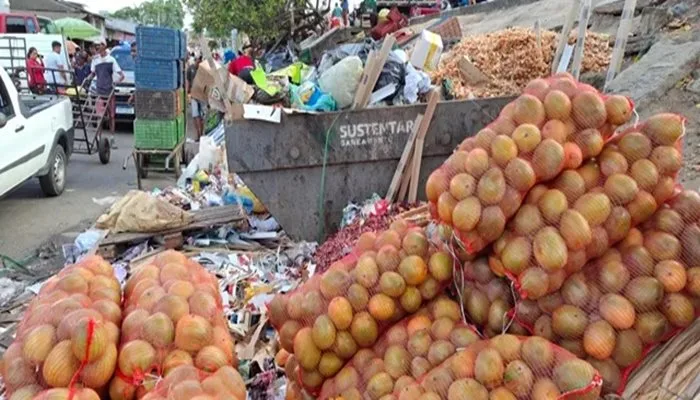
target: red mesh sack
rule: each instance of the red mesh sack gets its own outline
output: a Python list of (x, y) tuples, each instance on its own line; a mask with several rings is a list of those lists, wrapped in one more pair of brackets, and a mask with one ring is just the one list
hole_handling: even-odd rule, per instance
[(604, 379), (604, 391), (622, 393), (629, 374), (641, 361), (652, 347), (669, 338), (692, 323), (700, 310), (700, 247), (700, 228), (698, 224), (700, 215), (700, 195), (693, 191), (683, 191), (638, 229), (632, 229), (625, 240), (566, 279), (559, 290), (536, 301), (526, 300), (518, 307), (517, 318), (531, 326), (533, 333), (546, 338), (587, 360), (599, 370)]
[(500, 237), (508, 220), (514, 216), (527, 192), (538, 183), (553, 179), (564, 169), (578, 168), (584, 161), (598, 155), (606, 141), (617, 127), (630, 121), (634, 105), (627, 97), (615, 95), (607, 96), (599, 93), (589, 85), (578, 83), (567, 73), (546, 79), (536, 79), (525, 88), (523, 94), (503, 108), (498, 118), (475, 135), (464, 140), (455, 153), (439, 168), (430, 175), (426, 184), (426, 193), (433, 217), (454, 228), (454, 233), (463, 247), (471, 254), (475, 254)]
[(509, 280), (495, 275), (490, 269), (487, 257), (482, 257), (470, 262), (465, 262), (463, 270), (463, 282), (456, 282), (456, 286), (461, 289), (461, 299), (466, 319), (477, 327), (485, 337), (493, 337), (506, 332), (518, 335), (526, 335), (529, 331), (517, 321), (512, 318), (512, 310), (515, 305), (515, 293)]
[[(428, 301), (436, 297), (451, 280), (453, 273), (453, 260), (448, 253), (433, 249), (422, 228), (407, 228), (405, 222), (400, 230), (397, 226), (373, 235), (365, 233), (358, 241), (352, 253), (340, 261), (333, 264), (329, 270), (312, 278), (291, 293), (276, 296), (268, 305), (270, 320), (279, 333), (281, 346), (294, 355), (302, 370), (301, 376), (322, 374), (324, 378), (331, 378), (338, 369), (319, 371), (320, 361), (333, 359), (336, 364), (340, 364), (352, 357), (357, 350), (372, 347), (383, 331), (409, 314), (415, 313)], [(339, 337), (356, 350), (350, 351), (340, 351)], [(311, 385), (306, 384), (306, 389), (313, 391)]]
[(599, 374), (592, 365), (541, 337), (524, 337), (506, 334), (486, 340), (479, 341), (458, 352), (415, 382), (402, 387), (394, 388), (393, 398), (397, 400), (430, 399), (456, 400), (461, 399), (487, 400), (492, 399), (560, 399), (597, 400), (600, 393), (601, 380)]
[[(15, 339), (4, 354), (2, 376), (9, 398), (30, 398), (45, 389), (53, 388), (50, 393), (67, 393), (77, 399), (98, 399), (97, 393), (107, 385), (114, 372), (117, 358), (117, 344), (119, 340), (121, 289), (110, 264), (98, 256), (90, 256), (71, 266), (66, 267), (44, 284), (37, 297), (32, 301), (19, 325)], [(43, 398), (47, 395), (43, 393), (38, 398)]]
[(161, 379), (167, 378), (174, 369), (181, 365), (193, 366), (202, 371), (212, 373), (225, 366), (238, 365), (234, 352), (234, 344), (224, 317), (221, 299), (216, 278), (197, 263), (174, 251), (166, 251), (157, 257), (152, 264), (142, 266), (127, 282), (124, 288), (124, 318), (121, 328), (121, 342), (118, 355), (117, 371), (109, 386), (109, 393), (112, 400), (139, 398), (151, 391)]
[(402, 386), (413, 381), (440, 364), (455, 353), (456, 349), (465, 347), (481, 338), (473, 327), (463, 322), (460, 306), (449, 298), (441, 296), (431, 302), (413, 315), (399, 322), (387, 330), (371, 349), (362, 349), (339, 371), (335, 377), (324, 382), (319, 399), (332, 399), (341, 396), (344, 400), (361, 399), (361, 393), (368, 392), (373, 400), (391, 394), (396, 385)]
[(497, 274), (507, 276), (513, 280), (522, 298), (538, 299), (559, 289), (565, 278), (581, 269), (588, 260), (601, 256), (610, 247), (626, 237), (630, 229), (649, 219), (661, 204), (673, 196), (675, 185), (675, 178), (682, 165), (680, 144), (684, 129), (684, 118), (673, 114), (658, 114), (618, 135), (606, 145), (599, 157), (574, 170), (564, 171), (555, 181), (535, 186), (529, 193), (524, 204), (507, 227), (507, 231), (494, 245), (490, 265)]
[(188, 364), (175, 367), (164, 377), (156, 383), (154, 388), (144, 395), (140, 400), (245, 400), (247, 395), (245, 383), (236, 369), (230, 365), (223, 366), (213, 371), (204, 371)]

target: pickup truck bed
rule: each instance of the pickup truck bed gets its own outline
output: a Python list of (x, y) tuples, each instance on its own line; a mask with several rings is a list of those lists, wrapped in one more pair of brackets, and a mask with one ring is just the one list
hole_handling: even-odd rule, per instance
[(22, 109), (22, 113), (27, 117), (34, 115), (64, 100), (56, 96), (48, 95), (20, 95), (19, 100), (21, 104)]

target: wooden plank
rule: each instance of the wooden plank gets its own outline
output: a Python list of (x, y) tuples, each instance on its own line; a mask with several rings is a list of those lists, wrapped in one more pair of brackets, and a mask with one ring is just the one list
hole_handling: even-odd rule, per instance
[(372, 92), (387, 59), (396, 41), (395, 37), (392, 35), (387, 35), (384, 39), (381, 49), (378, 53), (374, 53), (376, 57), (371, 57), (372, 62), (370, 63), (370, 59), (368, 56), (368, 61), (363, 72), (353, 104), (353, 109), (361, 109), (366, 107), (368, 103)]
[(553, 59), (551, 70), (551, 74), (555, 73), (560, 62), (564, 49), (568, 42), (568, 38), (581, 5), (581, 0), (572, 0), (570, 9), (560, 34), (554, 58)]
[(586, 34), (588, 23), (591, 13), (591, 0), (585, 0), (580, 10), (579, 16), (577, 40), (574, 51), (574, 56), (572, 68), (572, 75), (578, 80), (581, 72), (581, 68), (583, 57)]
[(241, 214), (241, 209), (239, 205), (229, 205), (225, 206), (208, 208), (192, 212), (193, 216), (193, 220), (189, 225), (179, 228), (156, 232), (131, 233), (133, 232), (118, 233), (107, 236), (100, 244), (101, 247), (120, 243), (125, 243), (149, 239), (155, 236), (167, 235), (180, 232), (207, 228), (214, 225), (219, 225), (239, 221), (245, 221), (245, 216)]
[[(390, 202), (393, 202), (400, 182), (412, 153), (419, 126), (423, 117), (419, 113), (414, 122), (413, 129), (405, 146), (386, 195), (385, 199)], [(399, 196), (398, 201), (402, 200), (401, 196)]]
[(632, 22), (634, 15), (634, 11), (636, 6), (637, 0), (625, 0), (624, 6), (620, 22), (616, 36), (611, 61), (609, 65), (603, 90), (606, 91), (609, 84), (616, 76), (620, 69), (623, 61), (629, 33), (632, 27)]
[(408, 202), (415, 202), (417, 198), (419, 176), (423, 150), (424, 140), (426, 135), (436, 107), (439, 99), (439, 94), (437, 90), (433, 89), (429, 95), (427, 107), (419, 128), (414, 152), (412, 174), (412, 179), (410, 183), (410, 187), (408, 197)]
[(479, 85), (483, 83), (491, 82), (491, 79), (475, 66), (469, 59), (466, 55), (462, 55), (458, 60), (458, 68), (466, 84), (473, 86)]

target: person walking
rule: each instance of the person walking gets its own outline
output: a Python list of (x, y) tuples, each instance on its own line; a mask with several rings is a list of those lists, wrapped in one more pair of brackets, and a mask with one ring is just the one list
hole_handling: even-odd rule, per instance
[(75, 85), (79, 86), (83, 86), (82, 85), (91, 72), (91, 66), (88, 60), (88, 55), (86, 51), (81, 51), (75, 54), (75, 62), (73, 68), (75, 75)]
[(335, 7), (333, 10), (332, 14), (333, 18), (337, 18), (341, 20), (343, 11), (339, 4), (339, 3), (336, 2)]
[(194, 57), (194, 63), (187, 68), (186, 91), (190, 104), (194, 128), (195, 126), (196, 137), (195, 141), (198, 143), (204, 132), (204, 120), (206, 116), (206, 104), (199, 100), (195, 99), (190, 96), (191, 88), (199, 67), (202, 61), (202, 55), (198, 55)]
[(52, 41), (52, 50), (44, 59), (44, 75), (47, 85), (49, 85), (52, 92), (58, 93), (63, 91), (68, 81), (66, 64), (66, 60), (61, 55), (61, 43), (57, 41)]
[(123, 81), (125, 76), (116, 60), (108, 53), (105, 39), (100, 39), (97, 43), (97, 53), (93, 58), (91, 65), (91, 72), (88, 78), (91, 79), (94, 77), (96, 81), (95, 90), (101, 101), (98, 101), (97, 107), (108, 107), (110, 119), (110, 129), (112, 133), (112, 147), (116, 148), (114, 141), (115, 123), (115, 100), (113, 95), (114, 83), (113, 76), (116, 74), (119, 78), (118, 83)]
[(344, 27), (348, 27), (349, 25), (348, 19), (349, 15), (349, 5), (348, 0), (341, 0), (342, 15)]
[(46, 89), (46, 81), (44, 75), (44, 66), (36, 48), (31, 46), (27, 54), (26, 64), (28, 81), (28, 85), (31, 92), (38, 94), (43, 94)]
[(365, 12), (369, 13), (370, 23), (371, 27), (373, 27), (377, 25), (377, 5), (376, 0), (365, 0), (364, 4), (365, 6)]

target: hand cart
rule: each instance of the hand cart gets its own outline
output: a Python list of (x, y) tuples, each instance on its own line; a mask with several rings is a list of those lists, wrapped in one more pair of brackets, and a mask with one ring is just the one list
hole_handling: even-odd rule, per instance
[[(114, 106), (114, 88), (110, 91), (109, 95), (101, 95), (90, 88), (90, 81), (86, 80), (81, 86), (73, 85), (66, 88), (65, 92), (71, 100), (74, 123), (76, 134), (74, 138), (74, 142), (81, 145), (74, 145), (74, 151), (90, 155), (98, 152), (100, 163), (105, 164), (109, 162), (111, 154), (110, 142), (109, 138), (102, 136), (103, 130), (104, 122), (112, 117), (110, 111)], [(83, 133), (82, 137), (76, 133), (81, 130)]]
[[(185, 137), (172, 149), (134, 149), (131, 155), (134, 160), (135, 167), (137, 171), (137, 187), (140, 191), (142, 187), (141, 180), (147, 178), (149, 172), (174, 172), (177, 180), (180, 176), (180, 166), (183, 161)], [(154, 158), (159, 157), (165, 157), (162, 167), (156, 165)], [(126, 168), (127, 157), (124, 162), (123, 169)], [(173, 167), (170, 166), (171, 159), (173, 162)]]
[(98, 152), (101, 164), (108, 164), (110, 157), (110, 143), (108, 138), (102, 136), (102, 127), (107, 112), (113, 104), (114, 98), (113, 90), (108, 96), (100, 95), (87, 89), (89, 84), (87, 80), (81, 85), (76, 84), (75, 74), (73, 70), (64, 71), (55, 69), (44, 68), (45, 73), (49, 73), (53, 77), (52, 82), (56, 81), (56, 77), (63, 75), (68, 82), (65, 86), (47, 82), (45, 86), (31, 88), (29, 84), (26, 68), (26, 58), (27, 50), (26, 39), (22, 37), (5, 36), (0, 39), (0, 63), (7, 70), (19, 92), (25, 95), (60, 95), (68, 97), (72, 103), (73, 125), (75, 131), (73, 152), (91, 155)]

